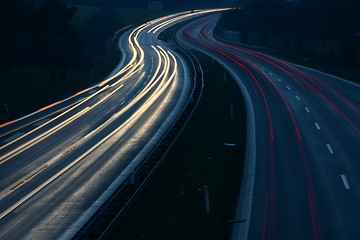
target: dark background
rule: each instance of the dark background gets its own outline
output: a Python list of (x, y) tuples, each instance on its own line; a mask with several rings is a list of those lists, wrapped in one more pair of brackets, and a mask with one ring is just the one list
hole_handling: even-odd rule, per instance
[[(147, 0), (126, 1), (122, 0), (63, 0), (61, 1), (68, 4), (77, 5), (86, 5), (104, 7), (127, 8), (147, 8)], [(175, 9), (180, 10), (184, 9), (205, 8), (209, 8), (220, 7), (223, 1), (221, 0), (164, 0), (164, 9)], [(41, 3), (46, 0), (26, 0), (26, 2), (32, 2)]]
[[(334, 59), (333, 65), (330, 70), (343, 64), (352, 69), (340, 69), (338, 76), (343, 72), (349, 72), (353, 69), (359, 69), (360, 55), (359, 43), (360, 39), (360, 0), (354, 0), (179, 0), (164, 0), (164, 11), (147, 11), (148, 0), (2, 0), (0, 7), (0, 124), (20, 117), (73, 94), (105, 78), (117, 64), (119, 57), (116, 44), (112, 41), (115, 31), (130, 25), (138, 25), (151, 19), (182, 10), (231, 6), (240, 6), (244, 8), (225, 12), (219, 23), (220, 28), (241, 32), (242, 42), (274, 48), (265, 40), (272, 36), (280, 36), (284, 43), (280, 52), (295, 51), (304, 59), (312, 59), (317, 63), (323, 60)], [(308, 48), (318, 49), (305, 43), (310, 38), (322, 43), (330, 42), (339, 46), (336, 55), (325, 47), (324, 54), (313, 58)], [(260, 34), (259, 44), (251, 42), (249, 36), (254, 33)], [(288, 49), (287, 45), (293, 45), (292, 49)], [(358, 78), (355, 71), (354, 78)], [(274, 45), (279, 45), (277, 40)]]

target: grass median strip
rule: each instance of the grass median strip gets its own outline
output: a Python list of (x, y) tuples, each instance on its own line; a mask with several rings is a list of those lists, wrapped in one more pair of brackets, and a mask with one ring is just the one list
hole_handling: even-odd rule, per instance
[[(158, 171), (111, 234), (108, 239), (223, 239), (228, 236), (231, 225), (233, 214), (242, 174), (246, 143), (246, 110), (239, 88), (230, 76), (224, 77), (224, 69), (209, 58), (202, 55), (198, 55), (205, 72), (205, 85), (202, 98), (189, 124), (171, 152)], [(208, 203), (205, 196), (208, 192)]]

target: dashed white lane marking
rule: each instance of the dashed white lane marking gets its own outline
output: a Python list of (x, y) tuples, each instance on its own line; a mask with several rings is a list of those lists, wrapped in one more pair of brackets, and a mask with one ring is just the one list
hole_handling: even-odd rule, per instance
[(25, 133), (19, 132), (21, 133), (16, 133), (8, 138), (2, 141), (2, 143), (6, 143), (10, 142), (23, 135)]
[(288, 85), (287, 88), (288, 90), (292, 90), (291, 89)]
[(280, 78), (276, 79), (279, 81), (277, 82), (282, 82)]
[(270, 72), (269, 74), (272, 76), (273, 74)]
[(315, 125), (318, 131), (319, 130), (321, 129), (318, 123), (315, 123)]
[(326, 144), (327, 147), (330, 153), (333, 154), (334, 152), (330, 144)]
[(299, 100), (301, 100), (300, 97), (296, 96), (297, 100), (301, 101)]
[(305, 110), (309, 113), (310, 113), (310, 111), (306, 106)]
[(349, 190), (350, 188), (349, 182), (348, 181), (346, 175), (342, 174), (340, 175), (344, 185), (345, 189)]

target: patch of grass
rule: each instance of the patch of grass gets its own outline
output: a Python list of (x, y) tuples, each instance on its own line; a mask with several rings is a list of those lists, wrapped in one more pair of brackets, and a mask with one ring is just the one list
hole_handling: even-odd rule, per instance
[(359, 65), (353, 64), (348, 64), (341, 60), (314, 56), (305, 54), (289, 52), (281, 52), (279, 56), (291, 62), (304, 66), (308, 67), (327, 73), (355, 82), (360, 83), (360, 69)]
[[(243, 171), (243, 161), (245, 154), (246, 124), (246, 111), (240, 90), (234, 81), (227, 75), (227, 81), (224, 81), (224, 69), (206, 57), (198, 56), (205, 71), (205, 85), (203, 94), (198, 107), (189, 124), (169, 155), (143, 191), (111, 234), (110, 239), (224, 239), (228, 237), (230, 226), (229, 220), (233, 218), (234, 209)], [(209, 187), (211, 214), (205, 215), (204, 193), (200, 190), (205, 184)], [(236, 143), (237, 147), (226, 147), (223, 143)], [(233, 107), (233, 118), (231, 114), (231, 103)]]

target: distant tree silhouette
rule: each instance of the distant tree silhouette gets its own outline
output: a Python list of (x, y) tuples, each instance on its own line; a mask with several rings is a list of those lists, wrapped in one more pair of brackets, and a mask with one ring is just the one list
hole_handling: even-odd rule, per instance
[(15, 61), (18, 56), (16, 51), (17, 47), (14, 40), (18, 38), (22, 31), (24, 31), (26, 24), (26, 20), (27, 20), (31, 10), (31, 6), (25, 4), (19, 0), (4, 0), (1, 2), (0, 13), (0, 69), (6, 74), (10, 74), (12, 68)]
[(277, 34), (295, 37), (297, 41), (297, 50), (303, 51), (303, 41), (305, 37), (311, 37), (326, 40), (335, 40), (340, 42), (344, 59), (349, 62), (354, 62), (355, 58), (356, 48), (360, 40), (356, 35), (360, 28), (360, 0), (316, 0), (302, 1), (287, 3), (285, 1), (267, 0), (255, 0), (248, 3), (245, 8), (237, 11), (229, 11), (224, 13), (223, 18), (219, 21), (219, 25), (225, 28), (241, 31), (245, 37), (248, 32), (256, 32), (261, 33), (265, 36), (268, 34)]
[(57, 70), (61, 71), (65, 78), (67, 70), (76, 63), (77, 57), (81, 49), (81, 43), (77, 39), (77, 35), (73, 27), (70, 23), (71, 20), (76, 13), (76, 7), (70, 7), (58, 0), (51, 0), (46, 2), (34, 10), (32, 17), (33, 32), (35, 37), (34, 43), (36, 46), (37, 55), (36, 53), (38, 63), (42, 66), (49, 69), (51, 71), (51, 75), (54, 79)]
[(328, 32), (331, 38), (340, 41), (342, 49), (344, 60), (350, 63), (354, 62), (356, 50), (356, 46), (359, 41), (356, 36), (356, 32), (360, 30), (360, 19), (359, 15), (360, 11), (360, 1), (356, 0), (317, 0), (323, 4), (327, 16), (326, 21), (328, 25)]
[(3, 0), (0, 9), (0, 72), (10, 75), (12, 67), (40, 66), (49, 69), (53, 78), (56, 71), (60, 70), (65, 78), (68, 69), (76, 63), (78, 55), (81, 49), (81, 43), (77, 39), (77, 34), (70, 22), (76, 12), (76, 8), (70, 7), (58, 0), (49, 0), (40, 5), (28, 5), (20, 0)]

